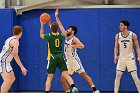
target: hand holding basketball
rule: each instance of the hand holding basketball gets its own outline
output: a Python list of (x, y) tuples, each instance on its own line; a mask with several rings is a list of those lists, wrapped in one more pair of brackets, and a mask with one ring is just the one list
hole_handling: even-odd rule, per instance
[(49, 24), (50, 22), (50, 15), (48, 13), (44, 13), (40, 15), (40, 22)]

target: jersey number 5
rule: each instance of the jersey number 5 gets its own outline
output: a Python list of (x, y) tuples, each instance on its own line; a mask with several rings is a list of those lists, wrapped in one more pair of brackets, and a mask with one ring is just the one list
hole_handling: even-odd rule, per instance
[(56, 39), (55, 42), (55, 46), (58, 47), (60, 46), (60, 42), (59, 39)]
[(127, 43), (124, 43), (124, 48), (127, 48)]

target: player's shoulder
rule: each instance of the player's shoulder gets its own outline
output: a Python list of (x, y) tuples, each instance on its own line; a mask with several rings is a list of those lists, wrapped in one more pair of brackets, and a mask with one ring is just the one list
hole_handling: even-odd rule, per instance
[(116, 37), (114, 38), (119, 37), (120, 32), (119, 34), (118, 32), (115, 36)]
[(14, 36), (7, 38), (11, 41), (18, 42), (20, 41)]
[(130, 35), (135, 36), (137, 36), (136, 33), (132, 32), (134, 31), (129, 31)]
[(133, 36), (137, 36), (135, 35), (137, 34), (131, 31), (129, 32), (132, 33)]
[(59, 35), (64, 36), (63, 33), (59, 32), (58, 31)]
[(20, 45), (19, 44), (19, 40), (15, 38), (11, 40), (10, 45), (11, 47), (16, 46)]
[(76, 37), (73, 37), (73, 41), (75, 42), (80, 41), (80, 39)]
[(11, 40), (11, 43), (19, 43), (19, 40), (15, 38)]
[(137, 37), (136, 33), (132, 33), (133, 40), (134, 39), (138, 38)]
[(78, 38), (75, 36), (74, 35), (73, 39), (78, 40), (80, 39)]
[(115, 40), (119, 40), (119, 36), (120, 36), (118, 32), (115, 36)]

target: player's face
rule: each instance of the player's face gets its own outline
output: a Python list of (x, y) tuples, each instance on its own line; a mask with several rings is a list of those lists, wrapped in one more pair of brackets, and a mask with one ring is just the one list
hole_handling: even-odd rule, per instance
[(72, 35), (72, 28), (68, 28), (67, 33), (67, 37), (71, 35)]
[(126, 26), (122, 23), (121, 22), (119, 27), (121, 32), (123, 32), (126, 28)]

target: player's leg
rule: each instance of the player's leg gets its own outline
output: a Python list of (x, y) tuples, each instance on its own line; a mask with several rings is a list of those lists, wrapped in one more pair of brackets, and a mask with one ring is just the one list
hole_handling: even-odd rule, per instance
[[(70, 91), (68, 83), (66, 79), (66, 77), (65, 79), (62, 75), (61, 79), (61, 83), (66, 93), (70, 93)], [(69, 63), (67, 59), (66, 66), (67, 64), (68, 74), (71, 75), (75, 72), (74, 71), (72, 68), (72, 65), (70, 64)]]
[(126, 62), (125, 62), (118, 60), (117, 67), (116, 66), (117, 71), (116, 69), (116, 75), (114, 87), (114, 93), (118, 93), (119, 88), (120, 84), (120, 80), (124, 71), (126, 70)]
[[(61, 78), (61, 82), (64, 89), (66, 93), (70, 93), (70, 91), (68, 83), (65, 77), (63, 75)], [(66, 63), (67, 63), (66, 66), (67, 64), (68, 74), (71, 75), (75, 72), (74, 71), (72, 68), (72, 66), (73, 65), (69, 64), (68, 59)]]
[(63, 75), (61, 78), (61, 83), (63, 87), (63, 89), (64, 89), (66, 93), (70, 93), (70, 91), (69, 86), (65, 77)]
[(8, 91), (15, 80), (15, 77), (13, 71), (12, 71), (8, 73), (5, 73), (7, 72), (1, 73), (1, 75), (4, 81), (1, 86), (1, 93), (8, 93)]
[(70, 68), (73, 68), (75, 72), (78, 72), (81, 77), (85, 80), (92, 89), (93, 93), (99, 93), (99, 92), (95, 87), (95, 86), (92, 80), (89, 76), (85, 71), (83, 67), (79, 57), (77, 57), (72, 60), (74, 65), (74, 66)]
[(71, 78), (67, 71), (62, 71), (62, 76), (67, 80), (69, 84), (72, 88), (72, 93), (78, 93), (78, 89), (75, 87), (73, 79)]
[(88, 76), (86, 72), (82, 72), (81, 71), (80, 76), (84, 77), (82, 78), (85, 79), (89, 86), (91, 87), (95, 87), (95, 86), (92, 81), (92, 79)]
[(78, 91), (79, 90), (75, 87), (73, 79), (72, 79), (68, 73), (68, 71), (66, 63), (64, 60), (63, 54), (60, 54), (59, 59), (59, 66), (58, 66), (62, 73), (62, 77), (64, 77), (72, 88), (72, 93), (77, 93)]
[(120, 84), (120, 80), (122, 76), (123, 72), (121, 71), (116, 71), (116, 75), (114, 88), (114, 93), (118, 93), (119, 88)]
[(47, 70), (48, 74), (46, 82), (46, 88), (45, 89), (46, 93), (49, 93), (51, 85), (52, 80), (57, 67), (57, 63), (55, 59), (52, 57), (51, 57), (49, 62), (48, 60)]
[(131, 75), (134, 81), (138, 91), (139, 91), (139, 93), (140, 93), (140, 81), (138, 78), (137, 71), (133, 71), (132, 73), (131, 71)]
[(46, 87), (45, 91), (46, 89), (46, 93), (49, 93), (51, 85), (51, 82), (53, 78), (54, 74), (48, 74), (46, 82)]
[(139, 92), (140, 93), (140, 80), (138, 79), (137, 70), (136, 64), (135, 60), (133, 60), (128, 62), (127, 61), (127, 66), (128, 72), (130, 72), (133, 79), (137, 88), (137, 89)]
[[(85, 71), (80, 60), (79, 58), (79, 60), (75, 60), (75, 63), (78, 63), (74, 65), (78, 66), (77, 67), (78, 71), (77, 71), (80, 75), (81, 76), (82, 76), (84, 80), (85, 78), (85, 80), (92, 89), (93, 93), (98, 93), (100, 92), (96, 89), (94, 84), (92, 80), (89, 76)], [(79, 70), (79, 68), (80, 68), (80, 69)]]
[(82, 72), (78, 74), (81, 74), (79, 75), (83, 77), (83, 79), (85, 79), (89, 86), (92, 88), (93, 92), (94, 93), (99, 93), (99, 92), (96, 88), (92, 80), (86, 72)]

